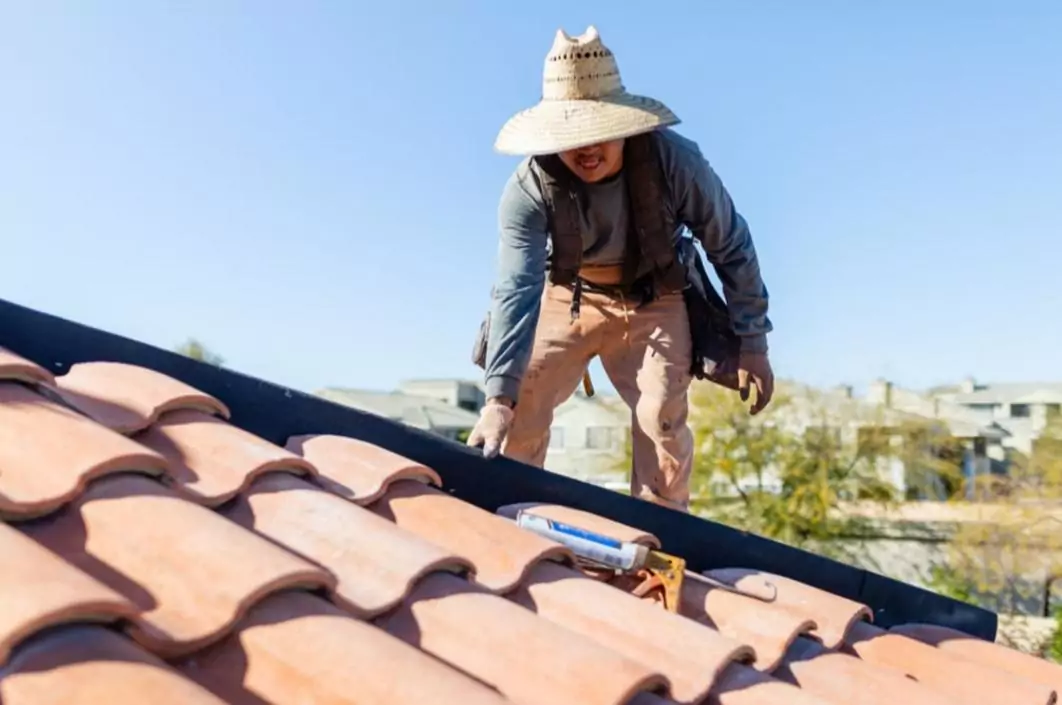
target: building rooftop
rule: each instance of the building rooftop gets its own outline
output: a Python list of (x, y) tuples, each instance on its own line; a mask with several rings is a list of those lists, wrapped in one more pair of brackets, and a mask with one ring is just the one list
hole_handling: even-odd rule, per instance
[(953, 394), (952, 399), (955, 403), (964, 405), (979, 404), (1055, 403), (1062, 403), (1062, 382), (1046, 382), (1042, 383), (1012, 383), (978, 384), (976, 390), (966, 393), (960, 392)]
[[(996, 627), (990, 613), (860, 570), (504, 459), (489, 462), (456, 444), (329, 402), (4, 303), (0, 308), (0, 613), (0, 701), (5, 705), (163, 703), (264, 705), (421, 703), (610, 705), (712, 702), (722, 705), (932, 705), (1051, 705), (1062, 686), (1062, 668), (988, 641)], [(678, 615), (664, 610), (653, 584), (585, 572), (564, 547), (521, 529), (509, 518), (522, 508), (682, 555), (716, 581), (715, 587), (687, 580)]]
[(427, 430), (443, 428), (447, 429), (454, 428), (459, 429), (472, 428), (478, 420), (478, 415), (472, 412), (431, 397), (395, 391), (360, 390), (347, 388), (329, 387), (314, 392), (320, 397), (415, 427)]
[(962, 438), (972, 438), (979, 437), (995, 440), (1001, 440), (1010, 434), (1009, 429), (993, 421), (986, 421), (983, 416), (954, 400), (954, 395), (946, 392), (944, 387), (937, 388), (936, 395), (903, 388), (886, 380), (876, 380), (871, 386), (865, 400), (869, 403), (901, 414), (912, 419), (934, 419), (945, 425), (954, 436)]

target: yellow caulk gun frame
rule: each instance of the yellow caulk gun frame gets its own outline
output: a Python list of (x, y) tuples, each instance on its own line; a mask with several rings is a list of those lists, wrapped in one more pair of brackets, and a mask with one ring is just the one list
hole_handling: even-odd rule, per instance
[(767, 583), (769, 595), (760, 591), (748, 592), (687, 570), (685, 559), (637, 543), (623, 541), (562, 522), (546, 518), (521, 509), (516, 518), (516, 525), (566, 546), (581, 560), (595, 567), (615, 570), (620, 573), (630, 575), (645, 571), (651, 578), (634, 592), (640, 596), (657, 585), (663, 590), (665, 609), (676, 614), (679, 610), (683, 585), (686, 578), (720, 589), (771, 602), (776, 596), (775, 586)]

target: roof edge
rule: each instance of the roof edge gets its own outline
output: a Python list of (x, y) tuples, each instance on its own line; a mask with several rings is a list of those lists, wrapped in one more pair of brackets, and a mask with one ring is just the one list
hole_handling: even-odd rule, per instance
[(235, 424), (282, 447), (290, 436), (310, 434), (339, 434), (371, 442), (436, 470), (451, 494), (491, 512), (504, 505), (526, 502), (565, 504), (656, 534), (669, 552), (684, 556), (693, 572), (730, 567), (743, 567), (775, 573), (868, 605), (873, 612), (875, 623), (886, 628), (909, 621), (950, 627), (987, 640), (995, 640), (999, 620), (995, 613), (890, 578), (777, 542), (502, 457), (487, 460), (476, 450), (427, 432), (305, 393), (0, 299), (0, 344), (59, 375), (78, 362), (108, 360), (140, 365), (161, 372), (226, 401)]

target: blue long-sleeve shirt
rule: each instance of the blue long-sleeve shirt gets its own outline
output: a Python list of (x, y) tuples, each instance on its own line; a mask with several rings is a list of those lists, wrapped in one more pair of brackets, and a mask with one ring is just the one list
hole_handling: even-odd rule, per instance
[[(766, 335), (773, 328), (768, 316), (768, 292), (762, 279), (754, 244), (746, 222), (737, 211), (721, 181), (695, 143), (669, 128), (654, 133), (671, 196), (669, 205), (677, 225), (674, 241), (681, 237), (683, 224), (701, 244), (721, 280), (734, 330), (742, 338), (742, 350), (766, 351)], [(530, 159), (523, 160), (506, 183), (499, 206), (500, 243), (485, 361), (485, 390), (487, 398), (504, 396), (515, 400), (530, 359), (546, 275), (550, 244), (543, 191)], [(585, 186), (587, 196), (581, 216), (584, 265), (620, 264), (627, 236), (628, 208), (623, 171), (614, 178)]]

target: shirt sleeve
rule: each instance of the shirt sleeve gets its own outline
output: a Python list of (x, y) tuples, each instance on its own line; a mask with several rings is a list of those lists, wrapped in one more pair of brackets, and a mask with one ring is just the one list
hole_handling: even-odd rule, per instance
[(696, 144), (669, 131), (662, 137), (664, 168), (671, 185), (677, 219), (688, 228), (701, 244), (720, 279), (735, 333), (742, 338), (742, 350), (761, 353), (767, 350), (767, 334), (774, 328), (768, 316), (769, 295), (761, 274), (755, 246), (747, 222), (737, 210), (720, 178), (703, 156)]
[(516, 401), (524, 374), (528, 366), (533, 346), (545, 280), (548, 240), (547, 219), (541, 195), (528, 169), (518, 169), (506, 184), (500, 202), (498, 216), (500, 235), (496, 275), (492, 298), (490, 328), (485, 359), (485, 393), (487, 398), (504, 396)]

